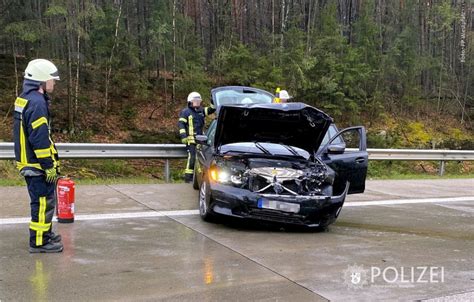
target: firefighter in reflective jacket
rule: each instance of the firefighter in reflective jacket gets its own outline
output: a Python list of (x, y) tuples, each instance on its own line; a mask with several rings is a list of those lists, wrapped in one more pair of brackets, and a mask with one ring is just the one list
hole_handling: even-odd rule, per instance
[(14, 146), (16, 163), (21, 175), (25, 178), (30, 198), (31, 213), (29, 249), (30, 253), (45, 253), (60, 252), (64, 249), (61, 240), (61, 236), (52, 232), (52, 219), (55, 205), (54, 198), (55, 184), (59, 167), (58, 153), (50, 135), (49, 98), (47, 93), (53, 92), (55, 80), (59, 80), (58, 70), (52, 62), (42, 59), (30, 61), (25, 71), (23, 87), (23, 93), (15, 100), (14, 123)]
[(196, 154), (196, 148), (195, 135), (202, 135), (205, 122), (205, 117), (215, 112), (215, 108), (212, 106), (203, 108), (201, 105), (202, 101), (201, 95), (197, 92), (191, 92), (187, 98), (187, 107), (181, 111), (178, 124), (179, 128), (179, 132), (182, 143), (186, 144), (187, 148), (188, 156), (185, 172), (185, 182), (191, 182), (193, 178), (194, 165)]

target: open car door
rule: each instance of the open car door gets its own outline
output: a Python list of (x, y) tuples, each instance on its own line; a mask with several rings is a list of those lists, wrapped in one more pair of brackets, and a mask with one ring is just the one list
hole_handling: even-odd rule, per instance
[(344, 128), (331, 138), (325, 146), (318, 150), (318, 154), (323, 162), (332, 168), (336, 172), (336, 176), (334, 184), (334, 196), (343, 192), (347, 181), (350, 183), (348, 194), (363, 193), (365, 189), (365, 183), (368, 166), (368, 158), (366, 138), (366, 132), (363, 126)]

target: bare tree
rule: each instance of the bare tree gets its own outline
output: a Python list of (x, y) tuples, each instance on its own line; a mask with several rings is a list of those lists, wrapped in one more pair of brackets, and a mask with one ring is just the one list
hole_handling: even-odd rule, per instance
[(114, 42), (111, 51), (109, 59), (106, 65), (106, 76), (105, 95), (104, 114), (107, 122), (108, 114), (109, 91), (109, 89), (112, 72), (114, 53), (114, 51), (117, 45), (118, 40), (119, 28), (120, 20), (122, 13), (122, 2), (121, 0), (117, 0), (118, 4), (118, 12), (115, 24)]
[(176, 84), (175, 86), (176, 80), (176, 20), (177, 0), (173, 0), (172, 15), (172, 21), (173, 41), (173, 61), (172, 90), (172, 101), (175, 102), (176, 92)]

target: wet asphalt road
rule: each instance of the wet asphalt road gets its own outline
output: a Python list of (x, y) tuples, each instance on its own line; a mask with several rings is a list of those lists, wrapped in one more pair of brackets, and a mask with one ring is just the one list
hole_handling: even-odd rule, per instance
[[(421, 300), (445, 297), (462, 300), (474, 299), (474, 179), (459, 180), (368, 181), (366, 194), (350, 196), (337, 222), (325, 233), (235, 221), (205, 224), (196, 213), (198, 193), (186, 184), (89, 186), (77, 187), (76, 205), (77, 221), (72, 224), (55, 224), (55, 228), (62, 235), (65, 248), (62, 254), (30, 255), (27, 251), (27, 230), (28, 199), (25, 187), (0, 187), (0, 301), (70, 301), (113, 300), (238, 301), (258, 300), (271, 301), (367, 300)], [(351, 283), (359, 275), (365, 283)]]

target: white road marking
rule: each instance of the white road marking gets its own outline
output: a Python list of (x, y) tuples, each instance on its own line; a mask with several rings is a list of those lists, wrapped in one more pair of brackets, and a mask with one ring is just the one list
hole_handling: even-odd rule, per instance
[[(74, 217), (75, 221), (100, 220), (122, 219), (139, 218), (164, 217), (182, 216), (195, 215), (199, 214), (199, 210), (174, 210), (170, 211), (154, 211), (136, 212), (122, 213), (100, 214), (79, 214)], [(21, 224), (30, 222), (30, 217), (21, 217), (19, 218), (8, 218), (0, 219), (0, 225), (13, 224)], [(53, 221), (57, 221), (56, 216)]]
[[(136, 212), (122, 213), (100, 214), (79, 214), (75, 216), (75, 221), (100, 220), (125, 219), (141, 218), (162, 217), (184, 216), (195, 215), (199, 214), (199, 210), (173, 210), (169, 211), (152, 211)], [(344, 203), (344, 207), (358, 207), (369, 206), (392, 205), (427, 203), (461, 202), (464, 201), (474, 201), (474, 196), (467, 196), (465, 197), (441, 198), (415, 199), (401, 199), (389, 200), (371, 201), (349, 202)], [(15, 224), (23, 224), (31, 222), (29, 217), (20, 217), (18, 218), (6, 218), (0, 219), (0, 225)]]
[(400, 199), (388, 200), (372, 201), (350, 202), (345, 202), (343, 207), (359, 207), (363, 206), (386, 205), (396, 205), (405, 204), (428, 203), (434, 203), (453, 202), (470, 201), (474, 201), (474, 196), (466, 196), (464, 197), (442, 198), (437, 198), (415, 199)]
[(90, 220), (98, 220), (96, 219), (106, 220), (115, 219), (134, 218), (161, 217), (170, 216), (170, 217), (175, 216), (183, 216), (199, 214), (199, 210), (172, 210), (168, 211), (152, 211), (138, 212), (122, 213), (102, 214), (75, 215), (75, 220), (81, 220), (79, 221)]

